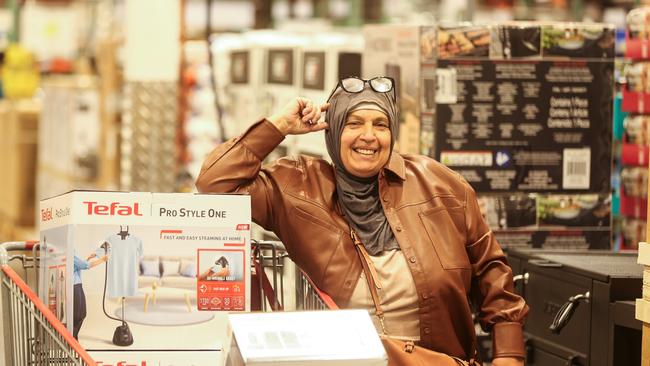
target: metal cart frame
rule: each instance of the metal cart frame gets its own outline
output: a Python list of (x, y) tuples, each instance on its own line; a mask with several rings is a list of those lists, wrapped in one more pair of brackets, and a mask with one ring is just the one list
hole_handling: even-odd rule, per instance
[[(272, 311), (284, 311), (284, 279), (283, 272), (285, 268), (285, 259), (289, 256), (283, 244), (278, 241), (262, 241), (252, 240), (252, 251), (253, 281), (256, 281), (260, 291), (259, 296), (261, 300), (260, 309), (253, 310)], [(339, 308), (328, 295), (321, 291), (305, 273), (296, 265), (295, 283), (296, 297), (296, 310), (333, 310)], [(268, 278), (267, 269), (270, 269), (271, 279)]]
[(1, 293), (5, 349), (4, 359), (7, 365), (97, 365), (73, 336), (40, 299), (37, 295), (9, 265), (9, 261), (17, 259), (22, 262), (24, 268), (37, 268), (36, 262), (38, 257), (34, 255), (31, 260), (22, 255), (9, 256), (10, 251), (27, 251), (32, 250), (35, 254), (38, 242), (10, 242), (0, 245), (0, 289)]

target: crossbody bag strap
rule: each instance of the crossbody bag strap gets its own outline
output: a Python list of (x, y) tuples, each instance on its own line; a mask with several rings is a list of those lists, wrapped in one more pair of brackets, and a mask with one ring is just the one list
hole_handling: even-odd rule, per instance
[[(384, 313), (381, 307), (377, 289), (383, 289), (379, 281), (377, 272), (372, 263), (365, 247), (358, 237), (354, 229), (350, 229), (350, 235), (354, 244), (362, 266), (370, 291), (372, 299), (376, 309), (376, 314), (379, 320), (383, 335), (388, 335), (384, 322)], [(477, 360), (477, 348), (475, 344), (473, 344), (474, 354), (469, 361), (465, 361), (459, 358), (453, 357), (460, 365), (478, 366), (482, 365)], [(412, 341), (407, 342), (407, 347), (414, 344)], [(406, 347), (404, 351), (409, 352)]]
[(380, 281), (379, 283), (378, 275), (363, 244), (359, 239), (354, 229), (350, 229), (350, 235), (354, 244), (362, 266), (376, 311), (376, 314), (378, 318), (384, 335), (388, 335), (384, 322), (384, 313), (381, 307), (379, 296), (377, 290), (382, 288)]

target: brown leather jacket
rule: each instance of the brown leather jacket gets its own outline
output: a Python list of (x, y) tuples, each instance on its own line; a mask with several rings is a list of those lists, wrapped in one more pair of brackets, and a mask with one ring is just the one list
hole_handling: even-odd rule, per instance
[[(513, 292), (512, 272), (494, 236), (482, 218), (473, 189), (456, 173), (431, 158), (393, 153), (388, 164), (379, 174), (379, 190), (385, 214), (408, 263), (419, 295), (421, 346), (466, 359), (474, 355), (475, 334), (468, 297), (479, 307), (481, 324), (492, 331), (494, 357), (524, 357), (522, 325), (528, 309), (523, 299)], [(330, 295), (340, 307), (346, 307), (362, 269), (349, 233), (349, 227), (336, 202), (334, 168), (324, 160), (301, 156), (296, 160), (285, 158), (262, 168), (262, 161), (285, 138), (270, 122), (263, 120), (254, 125), (244, 134), (217, 147), (205, 161), (196, 184), (200, 192), (235, 192), (251, 194), (253, 220), (266, 229), (275, 232), (285, 245), (292, 259), (308, 274), (318, 287)]]

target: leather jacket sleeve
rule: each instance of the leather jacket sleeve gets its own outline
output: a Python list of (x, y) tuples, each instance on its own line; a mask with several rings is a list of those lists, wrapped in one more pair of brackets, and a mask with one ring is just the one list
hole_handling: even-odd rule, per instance
[(275, 194), (278, 182), (273, 179), (272, 169), (281, 169), (291, 162), (285, 159), (268, 170), (262, 170), (262, 163), (266, 156), (270, 153), (283, 141), (284, 137), (280, 131), (270, 122), (264, 119), (252, 125), (245, 133), (218, 146), (209, 154), (202, 166), (196, 185), (199, 192), (228, 193), (235, 193), (250, 194), (252, 207), (253, 221), (267, 229), (273, 228), (273, 213)]
[(474, 190), (465, 181), (466, 189), (466, 199), (467, 251), (472, 267), (473, 278), (472, 293), (472, 300), (479, 308), (479, 319), (483, 328), (491, 331), (493, 339), (493, 357), (524, 357), (523, 330), (523, 324), (528, 311), (528, 307), (523, 299), (514, 292), (512, 271), (508, 264), (504, 254), (496, 240), (494, 235), (485, 222), (480, 211)]

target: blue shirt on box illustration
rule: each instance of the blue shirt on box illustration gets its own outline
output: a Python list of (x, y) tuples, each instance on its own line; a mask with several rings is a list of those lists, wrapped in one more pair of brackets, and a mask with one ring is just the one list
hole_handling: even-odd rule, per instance
[(75, 253), (74, 257), (73, 284), (80, 284), (82, 283), (81, 276), (81, 272), (82, 270), (86, 270), (90, 268), (90, 263), (86, 260), (83, 259), (78, 256), (76, 252)]

